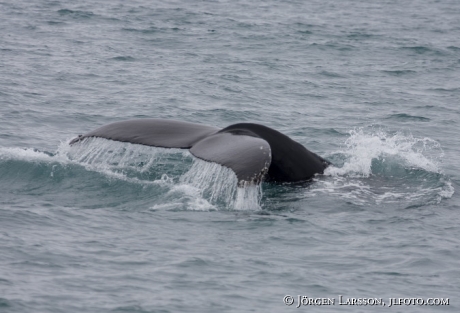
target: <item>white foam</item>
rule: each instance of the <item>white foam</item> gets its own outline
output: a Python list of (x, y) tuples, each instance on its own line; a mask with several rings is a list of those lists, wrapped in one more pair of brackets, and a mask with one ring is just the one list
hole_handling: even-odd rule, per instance
[(392, 157), (396, 157), (404, 160), (406, 166), (420, 168), (432, 172), (439, 172), (438, 164), (437, 160), (443, 156), (443, 152), (438, 142), (429, 138), (415, 138), (411, 134), (405, 135), (401, 133), (389, 134), (381, 130), (372, 131), (367, 133), (361, 128), (349, 132), (350, 136), (345, 142), (346, 149), (342, 152), (348, 159), (343, 166), (339, 168), (332, 166), (326, 169), (325, 174), (333, 176), (340, 175), (345, 175), (363, 177), (369, 177), (372, 173), (372, 161), (376, 159), (380, 159), (385, 163), (385, 158)]
[(11, 159), (18, 160), (22, 160), (32, 162), (45, 162), (47, 163), (56, 162), (56, 159), (51, 155), (39, 151), (35, 149), (27, 148), (10, 148), (0, 147), (0, 160), (7, 160)]
[(176, 205), (187, 210), (200, 211), (204, 211), (217, 210), (217, 207), (204, 198), (203, 197), (201, 190), (193, 186), (185, 184), (177, 184), (179, 185), (174, 185), (168, 193), (171, 196), (175, 196), (177, 201)]
[(455, 190), (453, 186), (451, 181), (447, 181), (444, 186), (437, 188), (438, 190), (439, 195), (441, 198), (442, 199), (448, 199), (452, 197), (455, 192)]
[[(343, 150), (337, 152), (345, 160), (342, 167), (331, 166), (325, 170), (325, 177), (315, 178), (316, 183), (310, 188), (311, 196), (321, 193), (325, 193), (347, 199), (356, 204), (366, 204), (370, 202), (378, 204), (385, 203), (439, 203), (442, 199), (452, 197), (454, 189), (449, 179), (442, 174), (439, 163), (444, 154), (438, 142), (429, 138), (416, 138), (411, 134), (404, 134), (400, 132), (392, 134), (379, 129), (366, 130), (359, 128), (349, 132), (350, 136), (345, 142)], [(422, 171), (420, 175), (411, 173), (415, 171)]]

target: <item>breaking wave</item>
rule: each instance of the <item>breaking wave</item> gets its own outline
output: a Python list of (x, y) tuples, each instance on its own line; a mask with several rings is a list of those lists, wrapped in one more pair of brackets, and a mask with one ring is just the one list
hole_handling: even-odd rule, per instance
[(366, 129), (360, 128), (350, 131), (343, 149), (330, 157), (335, 165), (326, 169), (324, 176), (315, 178), (315, 183), (311, 189), (311, 196), (321, 193), (326, 193), (339, 196), (348, 199), (357, 204), (401, 202), (407, 207), (438, 203), (445, 198), (449, 198), (454, 194), (454, 189), (450, 179), (440, 170), (440, 163), (444, 153), (439, 143), (429, 138), (417, 138), (410, 134), (405, 134), (401, 132), (392, 133), (379, 129)]

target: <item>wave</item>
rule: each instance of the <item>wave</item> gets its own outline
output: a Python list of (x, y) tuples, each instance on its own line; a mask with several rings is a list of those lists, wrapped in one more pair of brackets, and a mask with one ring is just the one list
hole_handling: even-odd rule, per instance
[(327, 193), (351, 200), (354, 204), (366, 204), (399, 203), (407, 207), (411, 207), (424, 204), (437, 204), (443, 199), (452, 197), (454, 189), (450, 179), (440, 170), (440, 163), (444, 153), (439, 143), (429, 138), (417, 138), (410, 134), (405, 134), (401, 132), (392, 133), (379, 129), (369, 129), (359, 128), (350, 131), (348, 139), (344, 142), (344, 148), (330, 157), (335, 165), (326, 169), (324, 176), (315, 178), (316, 183), (310, 190), (314, 196), (318, 193)]
[[(393, 133), (380, 129), (369, 129), (359, 128), (350, 131), (342, 149), (329, 157), (334, 165), (326, 169), (324, 175), (318, 175), (313, 182), (302, 187), (285, 185), (270, 187), (266, 184), (237, 187), (237, 176), (228, 168), (194, 158), (187, 150), (158, 148), (119, 142), (98, 138), (89, 138), (73, 146), (68, 146), (68, 141), (62, 142), (55, 153), (44, 152), (34, 149), (0, 148), (0, 173), (6, 188), (18, 188), (13, 191), (22, 195), (49, 193), (59, 198), (68, 206), (98, 207), (108, 205), (129, 206), (135, 204), (155, 210), (253, 210), (260, 211), (263, 207), (268, 210), (280, 210), (272, 205), (290, 205), (306, 197), (315, 197), (320, 194), (347, 199), (356, 204), (394, 204), (409, 207), (438, 203), (454, 194), (454, 188), (449, 178), (441, 170), (440, 163), (444, 154), (439, 143), (429, 138), (419, 138), (399, 132)], [(269, 190), (264, 199), (262, 188)], [(67, 194), (75, 202), (64, 200)], [(275, 197), (281, 201), (271, 201), (270, 197)]]
[[(135, 200), (133, 194), (152, 201), (151, 209), (167, 208), (177, 210), (218, 210), (222, 209), (239, 210), (259, 210), (262, 191), (261, 186), (253, 186), (237, 187), (237, 176), (229, 169), (214, 163), (205, 162), (194, 157), (186, 150), (158, 148), (119, 142), (98, 138), (89, 138), (78, 144), (69, 147), (68, 141), (62, 142), (55, 153), (42, 152), (34, 149), (8, 148), (0, 148), (0, 172), (5, 180), (18, 179), (24, 182), (35, 182), (31, 188), (39, 189), (43, 192), (58, 188), (69, 189), (71, 183), (75, 192), (92, 193), (88, 189), (105, 189), (104, 194), (111, 199), (118, 198), (123, 189), (131, 191), (131, 195), (126, 193), (126, 200)], [(143, 191), (151, 196), (143, 195)], [(61, 180), (61, 185), (55, 183)]]

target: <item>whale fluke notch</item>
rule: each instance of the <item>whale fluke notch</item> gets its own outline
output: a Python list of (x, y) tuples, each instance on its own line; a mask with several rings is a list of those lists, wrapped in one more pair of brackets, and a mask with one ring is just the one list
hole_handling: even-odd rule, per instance
[(259, 183), (265, 180), (276, 182), (297, 182), (310, 180), (317, 174), (323, 173), (325, 168), (330, 165), (330, 162), (310, 151), (300, 144), (287, 136), (273, 129), (259, 124), (243, 123), (231, 125), (221, 130), (215, 127), (186, 122), (160, 119), (138, 119), (111, 123), (74, 139), (69, 143), (72, 145), (89, 137), (98, 137), (118, 141), (157, 147), (189, 149), (192, 155), (203, 160), (217, 163), (232, 169), (238, 178), (239, 186), (243, 186), (247, 183)]

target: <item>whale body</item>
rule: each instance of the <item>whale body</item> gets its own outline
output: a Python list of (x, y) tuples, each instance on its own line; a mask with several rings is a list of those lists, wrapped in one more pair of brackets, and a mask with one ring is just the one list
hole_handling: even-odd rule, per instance
[(299, 182), (311, 180), (316, 174), (322, 174), (330, 162), (305, 148), (304, 146), (281, 133), (264, 125), (249, 123), (234, 124), (222, 129), (210, 126), (187, 122), (152, 118), (122, 121), (109, 124), (79, 136), (71, 141), (70, 146), (90, 137), (98, 137), (118, 141), (157, 147), (170, 148), (190, 149), (191, 154), (203, 160), (217, 163), (234, 171), (238, 179), (239, 185), (258, 184), (263, 181), (280, 182)]

